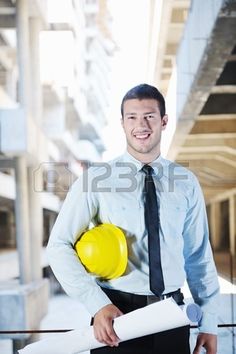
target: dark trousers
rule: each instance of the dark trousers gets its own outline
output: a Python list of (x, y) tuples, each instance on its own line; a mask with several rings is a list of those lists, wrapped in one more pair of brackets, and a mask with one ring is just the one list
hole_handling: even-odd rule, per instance
[[(97, 349), (91, 350), (91, 354), (190, 354), (189, 337), (190, 331), (189, 326), (182, 327), (154, 334), (123, 342), (120, 343), (118, 347), (108, 347), (108, 346)], [(104, 291), (111, 300), (113, 304), (117, 306), (124, 314), (147, 305), (147, 301), (145, 296), (130, 294), (130, 297), (125, 293), (119, 291), (104, 289)], [(121, 295), (125, 294), (125, 296)]]

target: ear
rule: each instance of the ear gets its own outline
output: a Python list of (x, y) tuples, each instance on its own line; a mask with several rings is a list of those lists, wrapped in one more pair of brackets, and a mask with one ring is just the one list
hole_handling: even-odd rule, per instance
[(166, 127), (168, 122), (168, 115), (164, 115), (161, 121), (162, 123), (162, 130), (165, 130)]

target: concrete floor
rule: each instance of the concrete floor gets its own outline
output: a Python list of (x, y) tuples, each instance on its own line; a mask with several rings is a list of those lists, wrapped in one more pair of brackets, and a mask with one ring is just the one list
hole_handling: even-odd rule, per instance
[[(67, 297), (66, 295), (58, 295), (58, 296), (51, 298), (48, 314), (41, 323), (41, 329), (70, 329), (83, 327), (89, 325), (90, 317), (88, 313), (82, 305), (76, 301)], [(219, 308), (219, 323), (232, 323), (232, 321), (236, 322), (236, 286), (233, 286), (224, 279), (220, 278), (221, 292), (221, 302)], [(219, 328), (218, 345), (218, 354), (236, 354), (236, 328), (234, 331), (235, 335), (233, 338), (233, 328)], [(0, 343), (0, 354), (12, 354), (12, 350), (11, 341), (7, 340), (2, 340)], [(193, 348), (197, 334), (197, 330), (191, 330), (191, 347)], [(234, 299), (235, 308), (234, 315), (234, 319), (232, 318), (231, 307), (232, 299)], [(43, 334), (40, 338), (45, 338), (56, 334)], [(185, 297), (189, 296), (188, 288), (184, 288)], [(84, 352), (84, 354), (89, 354), (89, 352)]]

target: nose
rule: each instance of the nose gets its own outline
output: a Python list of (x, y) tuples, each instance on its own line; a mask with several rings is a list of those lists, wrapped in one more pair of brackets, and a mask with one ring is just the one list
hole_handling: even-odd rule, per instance
[(146, 118), (141, 116), (141, 117), (138, 118), (138, 122), (137, 122), (139, 127), (148, 127), (148, 123)]

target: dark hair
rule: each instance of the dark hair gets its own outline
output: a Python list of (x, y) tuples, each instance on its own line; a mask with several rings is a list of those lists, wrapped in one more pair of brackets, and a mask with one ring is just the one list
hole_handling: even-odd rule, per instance
[(165, 101), (163, 96), (159, 90), (155, 87), (147, 84), (141, 84), (139, 85), (134, 87), (129, 90), (125, 95), (122, 100), (121, 107), (121, 114), (123, 118), (123, 110), (125, 101), (132, 99), (140, 99), (138, 100), (147, 99), (153, 99), (157, 101), (159, 106), (161, 116), (162, 118), (165, 114)]

